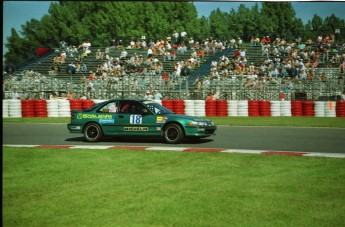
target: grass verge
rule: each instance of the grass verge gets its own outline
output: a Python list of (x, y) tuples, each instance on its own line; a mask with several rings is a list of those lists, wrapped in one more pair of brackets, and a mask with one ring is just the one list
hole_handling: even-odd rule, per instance
[(339, 159), (232, 154), (216, 153), (181, 153), (142, 151), (114, 150), (13, 148), (3, 146), (3, 226), (10, 226), (266, 226), (342, 226), (345, 222), (345, 159)]

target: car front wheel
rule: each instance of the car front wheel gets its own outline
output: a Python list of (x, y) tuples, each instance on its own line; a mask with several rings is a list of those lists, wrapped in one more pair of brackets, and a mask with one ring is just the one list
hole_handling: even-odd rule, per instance
[(90, 123), (85, 127), (84, 134), (84, 138), (89, 142), (95, 142), (99, 141), (102, 136), (102, 131), (99, 125), (95, 123)]
[(177, 144), (181, 142), (184, 138), (184, 132), (180, 125), (175, 124), (171, 124), (167, 126), (164, 131), (164, 138), (167, 143), (173, 144)]

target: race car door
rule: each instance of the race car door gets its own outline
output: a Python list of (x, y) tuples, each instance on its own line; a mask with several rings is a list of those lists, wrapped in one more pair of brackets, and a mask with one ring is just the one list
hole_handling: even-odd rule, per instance
[(159, 125), (156, 120), (156, 116), (149, 110), (143, 105), (139, 102), (135, 101), (121, 101), (120, 108), (115, 121), (116, 122), (115, 127), (116, 134), (121, 135), (160, 135), (160, 129)]

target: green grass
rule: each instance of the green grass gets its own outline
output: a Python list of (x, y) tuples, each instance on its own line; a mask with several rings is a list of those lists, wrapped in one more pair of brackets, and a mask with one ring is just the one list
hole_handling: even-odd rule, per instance
[[(248, 126), (282, 126), (305, 127), (328, 127), (345, 128), (345, 118), (323, 117), (204, 117), (208, 119), (212, 119), (217, 125)], [(70, 122), (70, 118), (3, 118), (3, 122), (20, 123), (66, 123), (66, 124)]]
[(147, 151), (108, 150), (56, 149), (19, 148), (3, 147), (3, 226), (265, 226), (343, 226), (345, 222), (345, 159), (274, 156), (215, 153), (194, 153)]

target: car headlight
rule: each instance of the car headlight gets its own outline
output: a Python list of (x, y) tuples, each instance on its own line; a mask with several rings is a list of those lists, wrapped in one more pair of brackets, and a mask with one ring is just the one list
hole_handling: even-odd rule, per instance
[(195, 121), (191, 121), (190, 123), (189, 121), (189, 126), (205, 126), (208, 124), (206, 122), (202, 121), (197, 121), (199, 122)]

